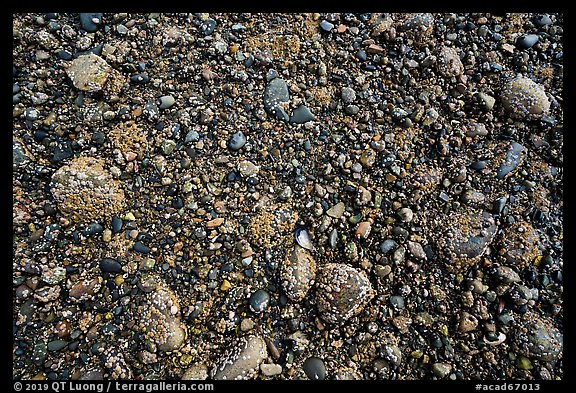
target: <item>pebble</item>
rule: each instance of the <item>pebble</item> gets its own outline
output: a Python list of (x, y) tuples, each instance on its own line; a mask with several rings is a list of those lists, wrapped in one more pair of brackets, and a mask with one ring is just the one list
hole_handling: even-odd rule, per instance
[(452, 370), (452, 366), (449, 364), (441, 362), (438, 362), (433, 364), (431, 368), (434, 375), (439, 378), (441, 379), (445, 378), (449, 375)]
[(514, 335), (512, 339), (512, 347), (521, 354), (527, 357), (547, 362), (552, 362), (556, 361), (561, 357), (563, 348), (563, 334), (557, 329), (544, 317), (540, 317), (532, 314), (527, 314), (529, 315), (521, 320), (512, 332)]
[(162, 109), (167, 109), (173, 106), (175, 102), (175, 98), (174, 97), (170, 95), (165, 95), (167, 96), (161, 96), (159, 99), (159, 108)]
[(66, 70), (67, 75), (71, 80), (73, 85), (80, 90), (90, 92), (96, 92), (102, 90), (111, 72), (111, 68), (106, 61), (97, 55), (91, 53), (86, 55), (82, 55), (75, 59)]
[(323, 31), (330, 32), (334, 28), (334, 24), (331, 23), (325, 20), (324, 20), (320, 23), (320, 27)]
[(355, 90), (350, 87), (343, 87), (341, 91), (341, 97), (343, 102), (348, 104), (354, 102), (356, 99), (356, 94)]
[(539, 248), (539, 237), (537, 232), (529, 222), (523, 221), (518, 221), (503, 228), (503, 233), (499, 245), (499, 249), (504, 262), (513, 267), (521, 269), (530, 265), (540, 253)]
[(371, 223), (368, 221), (364, 221), (359, 223), (357, 227), (355, 232), (355, 236), (358, 238), (364, 239), (368, 238), (369, 235), (371, 230)]
[(385, 241), (381, 243), (380, 248), (381, 252), (385, 254), (387, 254), (398, 247), (398, 243), (395, 240), (391, 239), (386, 239)]
[(539, 36), (535, 34), (523, 34), (517, 38), (516, 43), (517, 47), (523, 49), (528, 49), (535, 45), (539, 40)]
[(277, 77), (268, 82), (264, 92), (263, 100), (265, 109), (271, 114), (277, 117), (278, 119), (287, 121), (289, 120), (284, 107), (288, 105), (290, 98), (288, 87), (284, 79)]
[(304, 299), (309, 291), (316, 277), (316, 263), (309, 251), (296, 245), (293, 250), (288, 253), (281, 267), (280, 276), (281, 285), (284, 290), (287, 297), (294, 301), (300, 301)]
[(397, 310), (401, 310), (404, 309), (405, 306), (405, 302), (403, 297), (401, 296), (391, 296), (390, 299), (390, 304), (393, 308)]
[(255, 165), (255, 164), (250, 161), (247, 160), (241, 161), (238, 166), (238, 170), (241, 175), (242, 176), (246, 178), (257, 175), (259, 173), (260, 167)]
[(364, 272), (342, 263), (328, 263), (321, 269), (316, 281), (316, 303), (320, 316), (327, 322), (341, 324), (354, 315), (358, 314), (372, 298), (374, 294), (370, 281)]
[(292, 115), (290, 119), (290, 123), (302, 124), (307, 122), (310, 121), (315, 120), (315, 117), (305, 105), (301, 105), (296, 109), (294, 110)]
[(541, 15), (536, 15), (534, 18), (534, 22), (537, 26), (541, 27), (549, 25), (553, 23), (549, 15), (543, 14)]
[(339, 203), (333, 206), (329, 209), (327, 210), (326, 214), (331, 217), (338, 219), (343, 215), (345, 207), (345, 205), (343, 202), (339, 202)]
[(161, 351), (167, 352), (171, 352), (178, 349), (183, 345), (187, 335), (187, 329), (180, 319), (180, 308), (178, 298), (168, 286), (157, 278), (153, 276), (142, 277), (140, 286), (148, 291), (145, 295), (142, 303), (138, 308), (138, 312), (136, 316), (143, 331), (143, 337), (155, 343)]
[(501, 101), (506, 112), (512, 117), (518, 119), (523, 119), (529, 117), (540, 117), (548, 112), (550, 108), (550, 102), (546, 94), (544, 87), (528, 78), (522, 77), (518, 77), (510, 80), (504, 85), (501, 95)]
[(115, 259), (107, 258), (105, 258), (100, 261), (99, 266), (102, 271), (106, 273), (122, 273), (122, 267), (120, 263)]
[(138, 241), (134, 243), (133, 250), (139, 253), (146, 254), (148, 254), (149, 253), (151, 249), (147, 246), (142, 243), (143, 242)]
[(411, 209), (409, 208), (402, 208), (398, 210), (397, 214), (399, 218), (402, 222), (411, 222), (413, 219), (413, 213)]
[(131, 81), (138, 84), (144, 84), (148, 83), (149, 79), (149, 77), (147, 73), (140, 73), (132, 76), (130, 78)]
[(439, 236), (437, 247), (440, 253), (446, 257), (451, 262), (449, 267), (456, 268), (463, 266), (471, 265), (479, 261), (493, 240), (497, 230), (497, 226), (491, 214), (477, 210), (471, 209), (467, 212), (453, 212), (445, 217), (441, 222), (437, 229)]
[(464, 66), (461, 61), (458, 53), (455, 49), (451, 47), (443, 46), (438, 55), (436, 66), (440, 74), (447, 78), (454, 77), (464, 74)]
[(256, 313), (260, 313), (265, 311), (269, 306), (270, 300), (270, 296), (268, 292), (262, 289), (259, 289), (250, 296), (249, 300), (249, 304), (250, 310)]
[(477, 318), (473, 315), (467, 312), (464, 311), (460, 313), (459, 323), (458, 327), (459, 331), (463, 333), (467, 333), (476, 330), (477, 326), (478, 326), (478, 322)]
[(302, 367), (307, 377), (311, 380), (324, 380), (327, 374), (325, 365), (323, 360), (317, 357), (308, 357), (304, 362)]
[(211, 372), (212, 378), (216, 380), (246, 380), (254, 378), (257, 374), (259, 367), (268, 356), (265, 340), (257, 336), (249, 336), (240, 338), (239, 342), (233, 347), (222, 357), (218, 360)]
[(102, 22), (102, 18), (103, 14), (101, 13), (80, 13), (80, 19), (81, 27), (86, 31), (92, 33), (97, 31), (99, 26)]
[(112, 219), (111, 226), (112, 224), (112, 231), (113, 233), (117, 233), (121, 232), (123, 224), (123, 222), (121, 218), (117, 216), (113, 216)]
[(246, 142), (246, 138), (242, 131), (238, 131), (233, 135), (228, 144), (228, 147), (232, 150), (236, 151), (240, 149), (244, 146)]
[(272, 376), (279, 375), (281, 374), (283, 370), (281, 365), (277, 364), (271, 364), (263, 363), (260, 365), (260, 369), (263, 375), (268, 376)]
[(64, 340), (56, 339), (58, 340), (55, 340), (48, 342), (47, 347), (48, 350), (51, 351), (59, 351), (66, 347), (68, 344), (68, 342)]
[(488, 112), (492, 110), (494, 106), (496, 101), (495, 98), (486, 93), (482, 92), (478, 92), (476, 95), (480, 106), (484, 111)]

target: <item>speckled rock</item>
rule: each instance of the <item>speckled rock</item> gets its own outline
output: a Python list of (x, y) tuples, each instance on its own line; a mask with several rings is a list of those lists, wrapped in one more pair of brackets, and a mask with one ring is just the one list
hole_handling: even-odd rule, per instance
[(183, 380), (206, 380), (209, 376), (208, 371), (208, 367), (202, 363), (198, 363), (188, 368), (184, 373), (181, 378)]
[(440, 74), (447, 78), (458, 76), (464, 74), (464, 67), (461, 61), (458, 53), (455, 49), (451, 47), (443, 46), (439, 52), (438, 60), (436, 63), (437, 68)]
[(281, 268), (280, 277), (282, 287), (287, 297), (295, 301), (301, 301), (307, 294), (314, 282), (316, 275), (316, 263), (309, 251), (299, 246), (295, 246), (293, 250), (287, 255)]
[(417, 43), (424, 43), (430, 37), (434, 30), (434, 16), (430, 13), (412, 13), (407, 15), (400, 23), (399, 30), (404, 32), (408, 38), (412, 39)]
[(342, 323), (351, 317), (361, 312), (365, 305), (373, 298), (374, 294), (370, 281), (364, 272), (345, 264), (337, 263), (329, 263), (322, 267), (317, 278), (316, 289), (316, 303), (320, 315), (325, 321), (333, 323)]
[(546, 94), (544, 87), (528, 78), (518, 77), (509, 81), (504, 87), (501, 94), (501, 100), (505, 110), (512, 118), (523, 119), (529, 117), (539, 117), (546, 113), (550, 108), (550, 102)]
[(260, 364), (267, 358), (267, 350), (265, 341), (261, 337), (255, 336), (242, 337), (239, 342), (220, 359), (216, 363), (211, 372), (212, 379), (221, 380), (245, 380), (254, 378), (258, 372)]
[(496, 175), (498, 179), (504, 179), (514, 174), (519, 165), (521, 164), (524, 159), (525, 155), (525, 148), (517, 142), (511, 142), (504, 153), (500, 154), (496, 159), (498, 163), (498, 167), (496, 169)]
[(505, 263), (520, 269), (530, 265), (539, 254), (539, 247), (538, 249), (539, 238), (538, 234), (532, 225), (525, 221), (519, 221), (503, 228), (503, 234), (499, 244), (499, 252)]
[(527, 357), (548, 362), (555, 362), (561, 358), (563, 351), (563, 334), (549, 320), (532, 313), (527, 313), (518, 324), (518, 325), (513, 331), (512, 346), (517, 352)]
[(99, 91), (103, 89), (109, 75), (111, 68), (106, 61), (97, 55), (91, 53), (87, 55), (82, 55), (75, 59), (66, 70), (66, 72), (75, 87), (81, 90), (91, 92)]
[(495, 236), (497, 230), (497, 226), (492, 216), (486, 212), (473, 209), (468, 210), (452, 212), (441, 220), (435, 231), (438, 237), (437, 248), (439, 254), (443, 256), (447, 262), (449, 268), (453, 268), (457, 269), (463, 266), (468, 266), (478, 262)]
[(138, 308), (138, 314), (139, 324), (145, 338), (152, 341), (158, 345), (158, 349), (168, 353), (181, 347), (187, 335), (186, 326), (180, 321), (180, 308), (178, 299), (174, 293), (163, 283), (154, 277), (148, 276), (142, 280), (142, 287), (149, 291), (145, 296), (143, 303)]
[(113, 179), (109, 172), (104, 169), (105, 164), (102, 159), (87, 157), (78, 157), (60, 168), (53, 174), (50, 186), (52, 194), (57, 203), (60, 210), (65, 216), (76, 222), (98, 221), (110, 217), (125, 207), (125, 196), (119, 181)]

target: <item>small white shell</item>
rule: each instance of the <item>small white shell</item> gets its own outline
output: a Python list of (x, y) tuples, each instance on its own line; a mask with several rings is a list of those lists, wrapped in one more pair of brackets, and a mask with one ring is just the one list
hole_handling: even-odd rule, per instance
[(304, 229), (300, 228), (297, 228), (295, 232), (295, 239), (297, 243), (300, 247), (304, 248), (310, 251), (312, 251), (314, 248), (309, 236), (308, 232)]

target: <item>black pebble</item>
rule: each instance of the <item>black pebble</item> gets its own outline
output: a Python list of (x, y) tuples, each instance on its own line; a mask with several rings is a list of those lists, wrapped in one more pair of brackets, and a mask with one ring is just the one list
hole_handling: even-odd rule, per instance
[(133, 247), (134, 251), (141, 253), (146, 254), (150, 252), (150, 248), (139, 241), (135, 243)]
[(71, 55), (73, 54), (66, 50), (60, 50), (57, 54), (58, 58), (65, 60), (71, 60), (73, 56)]
[(309, 379), (314, 380), (324, 380), (326, 377), (326, 369), (324, 363), (320, 358), (315, 357), (311, 357), (305, 360), (303, 365), (303, 369)]
[(130, 79), (131, 81), (135, 83), (144, 84), (148, 82), (149, 81), (149, 77), (148, 74), (144, 73), (140, 73), (140, 74), (133, 75)]
[(121, 232), (123, 223), (122, 219), (116, 216), (115, 216), (113, 217), (112, 218), (112, 231), (113, 233), (117, 233)]
[(122, 271), (122, 267), (120, 263), (117, 260), (109, 258), (104, 258), (106, 259), (101, 260), (99, 264), (101, 270), (106, 273), (121, 273)]
[[(85, 31), (90, 32), (96, 32), (99, 26), (102, 22), (102, 13), (80, 13), (80, 20), (81, 26)], [(99, 24), (94, 23), (92, 19), (96, 18), (100, 20)]]
[(260, 289), (253, 293), (249, 300), (249, 304), (250, 308), (253, 312), (259, 313), (265, 311), (268, 307), (270, 300), (270, 295), (264, 290)]

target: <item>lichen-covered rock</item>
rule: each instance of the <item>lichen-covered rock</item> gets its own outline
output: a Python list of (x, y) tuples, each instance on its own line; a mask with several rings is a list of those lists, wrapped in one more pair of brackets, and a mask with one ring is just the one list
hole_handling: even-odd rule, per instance
[(442, 218), (433, 231), (438, 236), (437, 245), (438, 253), (446, 260), (448, 268), (456, 270), (460, 268), (472, 265), (478, 262), (492, 241), (497, 231), (497, 226), (493, 217), (488, 212), (472, 209), (464, 211), (455, 211)]
[(306, 296), (310, 288), (313, 284), (316, 276), (316, 265), (315, 261), (308, 250), (296, 245), (292, 251), (288, 253), (282, 266), (280, 274), (281, 284), (288, 298), (295, 301), (300, 301)]
[(539, 254), (539, 247), (538, 249), (539, 238), (538, 234), (531, 224), (525, 221), (518, 221), (504, 228), (502, 237), (499, 246), (499, 253), (507, 264), (517, 267), (518, 269), (522, 269), (532, 263)]
[(243, 380), (252, 379), (258, 372), (260, 364), (267, 358), (267, 350), (265, 341), (261, 337), (255, 336), (248, 336), (240, 339), (239, 343), (226, 353), (215, 365), (211, 372), (212, 378), (218, 380)]
[(548, 111), (550, 107), (550, 102), (546, 94), (544, 87), (528, 78), (518, 77), (509, 81), (503, 88), (501, 96), (501, 100), (505, 110), (512, 118), (523, 119), (529, 117), (539, 117)]
[(298, 213), (288, 204), (278, 203), (271, 203), (265, 196), (254, 209), (258, 211), (248, 225), (246, 233), (251, 245), (261, 249), (280, 247), (284, 247), (288, 242), (292, 241), (296, 223), (298, 219)]
[(328, 263), (321, 269), (317, 279), (316, 288), (316, 303), (320, 315), (325, 321), (333, 323), (343, 323), (351, 317), (358, 314), (373, 297), (374, 293), (370, 281), (364, 272), (345, 264), (335, 263)]
[(124, 192), (120, 187), (119, 181), (113, 179), (109, 172), (104, 169), (104, 160), (90, 157), (78, 157), (60, 168), (53, 174), (50, 186), (52, 194), (57, 203), (59, 208), (63, 215), (75, 222), (99, 221), (110, 217), (122, 209), (125, 204)]
[(558, 360), (562, 357), (563, 349), (563, 335), (550, 321), (531, 313), (529, 313), (524, 316), (523, 320), (519, 321), (518, 325), (513, 331), (512, 346), (518, 353), (527, 357), (549, 362), (554, 362)]
[(393, 14), (393, 19), (400, 19), (400, 25), (398, 30), (404, 33), (408, 38), (413, 40), (417, 43), (424, 43), (431, 35), (434, 29), (434, 16), (430, 13), (410, 13), (408, 14)]
[(109, 374), (109, 379), (132, 379), (132, 372), (126, 361), (122, 352), (120, 352), (114, 348), (111, 349), (103, 353), (104, 363), (104, 367), (108, 370)]
[(165, 352), (171, 352), (181, 347), (187, 335), (186, 326), (180, 321), (180, 308), (178, 300), (175, 294), (164, 284), (151, 277), (146, 277), (142, 282), (142, 286), (148, 291), (142, 303), (138, 308), (139, 325), (145, 338), (155, 343), (159, 349)]
[(464, 74), (464, 67), (461, 61), (458, 53), (455, 49), (451, 47), (443, 46), (439, 52), (438, 60), (436, 64), (438, 70), (441, 75), (448, 78), (458, 76)]

